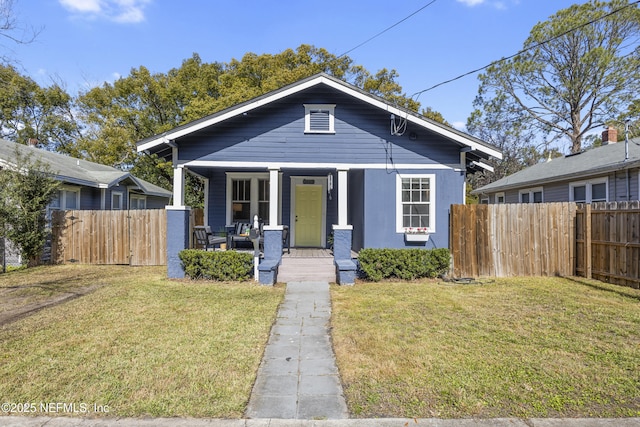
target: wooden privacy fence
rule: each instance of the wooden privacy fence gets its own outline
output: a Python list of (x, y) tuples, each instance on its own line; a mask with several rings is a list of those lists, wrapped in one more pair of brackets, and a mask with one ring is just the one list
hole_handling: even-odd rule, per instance
[(154, 265), (166, 265), (166, 213), (164, 209), (100, 211), (96, 210), (73, 210), (52, 212), (52, 246), (51, 255), (53, 263), (62, 263), (73, 262), (89, 264), (128, 264), (133, 266)]
[(640, 202), (614, 202), (580, 206), (577, 211), (576, 230), (576, 261), (575, 270), (577, 275), (635, 288), (640, 288)]
[(450, 244), (453, 261), (453, 273), (455, 277), (495, 276), (499, 277), (537, 275), (545, 276), (558, 275), (577, 275), (623, 285), (640, 288), (640, 202), (619, 202), (588, 205), (572, 203), (520, 204), (468, 205), (452, 205), (450, 223)]
[(455, 277), (557, 275), (574, 275), (574, 228), (576, 203), (554, 203), (552, 204), (530, 204), (452, 205), (450, 223), (450, 243), (453, 260), (453, 273)]
[[(147, 210), (118, 210), (114, 211), (94, 210), (73, 210), (52, 212), (52, 228), (51, 259), (53, 263), (75, 262), (89, 264), (128, 264), (134, 266), (157, 265), (166, 265), (167, 230), (166, 221), (166, 211), (162, 209), (149, 209)], [(204, 215), (203, 209), (196, 208), (190, 211), (190, 226), (203, 225)]]

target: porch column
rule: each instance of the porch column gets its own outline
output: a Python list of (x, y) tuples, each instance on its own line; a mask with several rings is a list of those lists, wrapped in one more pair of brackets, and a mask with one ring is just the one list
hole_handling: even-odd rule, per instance
[(270, 177), (269, 186), (269, 212), (268, 225), (273, 226), (278, 225), (278, 207), (279, 193), (278, 195), (279, 187), (279, 168), (269, 168), (269, 179)]
[(184, 168), (176, 166), (174, 167), (173, 186), (173, 207), (184, 207)]
[(283, 226), (278, 224), (279, 176), (279, 168), (269, 168), (269, 174), (270, 178), (269, 187), (269, 212), (268, 225), (263, 226), (264, 240), (264, 256), (258, 268), (259, 272), (259, 280), (260, 284), (269, 285), (274, 285), (277, 280), (277, 276), (278, 268), (281, 262), (283, 246), (282, 238), (283, 234)]
[(346, 226), (348, 223), (348, 212), (347, 208), (348, 204), (348, 169), (339, 169), (338, 172), (338, 226)]
[(180, 251), (189, 248), (190, 234), (190, 207), (180, 206), (166, 206), (167, 220), (167, 276), (170, 278), (185, 278), (185, 273), (179, 255)]
[(356, 266), (351, 257), (352, 239), (353, 226), (348, 224), (348, 169), (338, 169), (338, 224), (333, 226), (334, 242), (334, 263), (336, 267), (336, 279), (339, 284), (344, 285), (352, 285), (355, 280)]

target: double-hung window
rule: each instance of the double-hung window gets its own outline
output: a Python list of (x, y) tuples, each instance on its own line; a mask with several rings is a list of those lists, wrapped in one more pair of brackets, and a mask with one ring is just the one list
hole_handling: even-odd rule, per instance
[(538, 187), (530, 189), (520, 190), (519, 194), (521, 203), (543, 203), (543, 191), (542, 187)]
[(396, 188), (396, 231), (402, 233), (411, 228), (424, 228), (429, 233), (435, 232), (435, 175), (431, 174), (426, 174), (406, 175), (397, 175)]
[(71, 210), (75, 210), (80, 209), (80, 187), (70, 187), (62, 186), (58, 191), (56, 196), (50, 204), (50, 209)]
[(590, 180), (570, 183), (569, 187), (570, 191), (570, 201), (582, 203), (604, 202), (608, 201), (608, 180), (605, 176), (604, 178)]
[(253, 216), (257, 214), (260, 220), (268, 221), (270, 199), (269, 188), (269, 175), (262, 173), (233, 173), (231, 172), (227, 174), (227, 223), (249, 222), (253, 221)]
[(130, 194), (129, 197), (129, 209), (134, 210), (146, 209), (146, 196), (139, 195), (135, 194)]
[(122, 210), (123, 204), (123, 193), (121, 192), (112, 192), (111, 196), (111, 209), (114, 210)]

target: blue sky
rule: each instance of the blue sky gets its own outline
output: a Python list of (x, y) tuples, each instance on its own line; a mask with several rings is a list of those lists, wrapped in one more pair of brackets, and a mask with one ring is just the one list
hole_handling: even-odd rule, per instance
[[(241, 2), (212, 0), (15, 0), (14, 10), (18, 23), (42, 29), (36, 41), (26, 45), (3, 45), (25, 73), (42, 85), (49, 85), (53, 78), (64, 83), (69, 93), (75, 95), (80, 90), (130, 74), (130, 70), (142, 65), (154, 72), (165, 72), (178, 66), (195, 52), (206, 62), (227, 62), (234, 58), (239, 59), (246, 53), (277, 53), (304, 43), (324, 48), (337, 55), (344, 53), (428, 4), (431, 0), (361, 1), (338, 0), (310, 1), (305, 0), (287, 1), (245, 0)], [(353, 61), (373, 73), (383, 68), (397, 70), (404, 93), (410, 95), (519, 51), (532, 28), (537, 22), (546, 20), (558, 10), (583, 1), (549, 0), (436, 0), (434, 3), (387, 32), (349, 53)], [(472, 109), (472, 102), (479, 86), (476, 74), (442, 86), (419, 96), (422, 107), (429, 106), (443, 114), (446, 120), (458, 127), (463, 126)]]

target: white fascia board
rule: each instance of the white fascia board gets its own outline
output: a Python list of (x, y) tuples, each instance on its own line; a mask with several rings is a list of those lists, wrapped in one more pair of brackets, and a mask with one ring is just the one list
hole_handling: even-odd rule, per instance
[(482, 168), (490, 172), (494, 172), (494, 168), (493, 167), (482, 162), (476, 161), (472, 161), (471, 164)]
[(252, 168), (275, 169), (292, 168), (315, 169), (335, 169), (339, 170), (360, 169), (416, 169), (425, 170), (432, 169), (461, 171), (459, 164), (446, 165), (444, 164), (400, 164), (390, 165), (382, 163), (354, 164), (356, 163), (316, 163), (294, 162), (289, 163), (285, 162), (251, 162), (213, 161), (195, 160), (179, 165), (182, 167), (203, 167), (228, 168), (232, 169), (237, 168)]
[(167, 132), (137, 147), (137, 151), (141, 152), (159, 145), (176, 139), (244, 113), (322, 83), (365, 102), (371, 105), (384, 110), (399, 117), (405, 118), (413, 123), (467, 146), (476, 151), (483, 152), (498, 159), (502, 159), (502, 153), (498, 151), (475, 142), (468, 138), (415, 116), (407, 113), (382, 101), (323, 76), (320, 76), (306, 82), (298, 84), (267, 97), (233, 109), (225, 113), (172, 132)]

